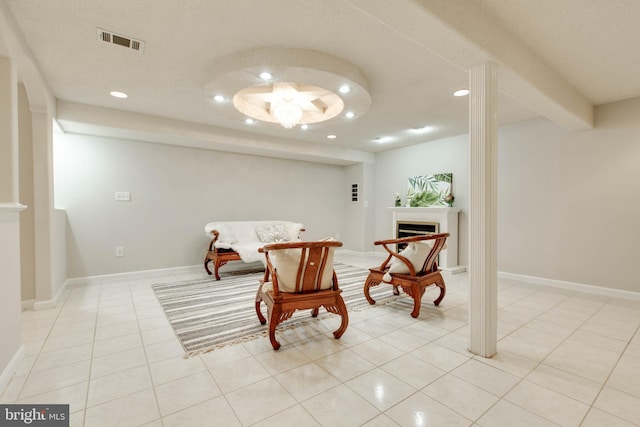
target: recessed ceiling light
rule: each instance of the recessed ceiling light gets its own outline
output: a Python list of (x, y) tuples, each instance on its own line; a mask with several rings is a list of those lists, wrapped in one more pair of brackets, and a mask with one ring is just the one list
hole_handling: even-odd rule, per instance
[(261, 72), (259, 75), (260, 78), (265, 81), (269, 81), (269, 80), (273, 79), (273, 75), (271, 73), (267, 72)]
[(219, 95), (215, 95), (213, 98), (216, 102), (221, 103), (225, 101), (225, 97), (223, 95), (217, 94)]
[(430, 132), (436, 129), (435, 128), (434, 126), (418, 126), (410, 129), (410, 130), (412, 133), (421, 134)]
[(455, 91), (453, 94), (454, 96), (459, 97), (468, 95), (470, 92), (470, 90), (466, 89), (462, 89)]
[(333, 134), (331, 134), (326, 136), (328, 137), (326, 138), (331, 139), (336, 139), (337, 136)]
[(307, 130), (309, 127), (309, 125), (308, 124), (304, 124), (299, 127), (303, 130)]
[(349, 93), (351, 89), (350, 86), (349, 86), (345, 84), (345, 85), (340, 86), (339, 91), (339, 92), (344, 94)]
[(380, 144), (382, 144), (393, 141), (393, 138), (388, 136), (381, 136), (374, 138), (374, 141)]
[(245, 121), (246, 124), (254, 124), (255, 122), (255, 120), (251, 118), (246, 118)]
[(110, 95), (117, 98), (125, 99), (123, 98), (128, 98), (128, 96), (126, 93), (117, 91), (112, 91), (111, 90)]
[(355, 115), (355, 113), (351, 111), (349, 111), (345, 113), (345, 117), (350, 119), (354, 117)]

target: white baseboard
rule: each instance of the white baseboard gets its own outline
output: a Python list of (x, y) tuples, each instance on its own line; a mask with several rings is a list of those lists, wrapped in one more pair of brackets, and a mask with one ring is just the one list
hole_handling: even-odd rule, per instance
[[(73, 285), (86, 285), (101, 284), (106, 280), (110, 281), (144, 279), (157, 277), (159, 281), (166, 279), (171, 280), (166, 276), (172, 276), (176, 274), (207, 274), (202, 264), (197, 265), (178, 267), (159, 269), (138, 271), (121, 273), (81, 277), (68, 279), (64, 284)], [(263, 266), (260, 262), (251, 263), (237, 262), (231, 262), (220, 268), (219, 273), (232, 272), (255, 268)]]
[(175, 273), (191, 273), (196, 266), (187, 266), (183, 267), (179, 267), (162, 269), (147, 270), (119, 273), (71, 278), (66, 281), (69, 285), (91, 285), (100, 284), (104, 281), (130, 280), (139, 278), (158, 277), (162, 277), (167, 275), (171, 275)]
[(52, 299), (48, 300), (40, 301), (34, 301), (32, 308), (35, 311), (48, 309), (56, 307), (59, 302), (61, 298), (64, 294), (69, 284), (69, 280), (65, 280), (65, 282), (60, 287)]
[(498, 272), (498, 278), (509, 279), (527, 283), (582, 292), (624, 299), (635, 300), (640, 301), (640, 292), (634, 292), (605, 287), (590, 285), (572, 282), (558, 280), (524, 275), (505, 272)]
[(0, 375), (0, 396), (4, 392), (9, 383), (13, 377), (14, 374), (24, 359), (26, 355), (26, 349), (24, 345), (20, 345), (20, 346), (14, 355), (11, 359), (6, 367)]
[(457, 274), (462, 273), (467, 271), (467, 267), (458, 265), (459, 266), (449, 267), (442, 267), (441, 269), (452, 274)]
[[(122, 280), (122, 281), (155, 277), (161, 279), (176, 274), (207, 274), (202, 264), (195, 265), (169, 268), (147, 270), (91, 276), (78, 277), (67, 279), (63, 287), (77, 285), (87, 285), (102, 284), (105, 280), (112, 281)], [(248, 263), (240, 262), (230, 262), (220, 268), (220, 273), (229, 272), (233, 272), (261, 267), (263, 265), (259, 262)], [(376, 252), (363, 252), (346, 249), (337, 249), (342, 253), (361, 256), (376, 254)], [(211, 270), (214, 267), (210, 266)]]
[[(160, 281), (174, 274), (205, 274), (204, 267), (200, 264), (196, 265), (170, 268), (91, 276), (67, 279), (53, 300), (34, 303), (34, 310), (54, 307), (68, 286), (75, 285), (82, 285), (101, 284), (106, 280), (133, 280), (139, 278), (157, 277)], [(509, 279), (539, 285), (619, 298), (634, 300), (640, 300), (640, 292), (635, 292), (571, 282), (498, 271), (498, 278)], [(260, 267), (261, 263), (252, 263), (232, 262), (221, 268), (221, 272), (231, 272)], [(346, 249), (339, 249), (343, 254), (363, 256), (372, 255), (380, 255), (380, 252), (362, 252)], [(467, 269), (463, 266), (456, 266), (461, 270), (454, 273), (459, 273)]]
[(30, 300), (25, 300), (21, 301), (21, 307), (22, 311), (29, 310), (33, 310), (34, 305), (36, 300), (34, 299), (28, 299)]

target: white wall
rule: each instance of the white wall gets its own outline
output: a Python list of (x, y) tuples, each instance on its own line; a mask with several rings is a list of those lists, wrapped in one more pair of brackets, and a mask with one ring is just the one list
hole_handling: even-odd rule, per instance
[[(56, 135), (54, 143), (55, 207), (66, 210), (68, 222), (67, 241), (68, 277), (79, 277), (201, 264), (208, 241), (203, 231), (205, 224), (212, 221), (278, 219), (298, 221), (305, 224), (304, 240), (312, 240), (343, 233), (343, 217), (345, 198), (339, 197), (345, 187), (344, 167), (236, 154), (158, 144), (76, 135)], [(131, 191), (131, 202), (115, 202), (115, 191)], [(124, 246), (125, 257), (115, 257), (115, 246)]]
[(393, 238), (396, 231), (392, 229), (391, 214), (387, 208), (393, 206), (396, 192), (400, 193), (404, 206), (406, 196), (409, 177), (420, 175), (428, 175), (438, 173), (453, 173), (453, 192), (455, 196), (454, 206), (463, 209), (459, 214), (459, 246), (458, 265), (468, 265), (468, 216), (469, 194), (469, 160), (468, 135), (463, 135), (381, 153), (376, 156), (375, 177), (376, 200), (374, 205), (375, 211), (375, 223), (374, 240), (379, 240)]
[[(586, 131), (568, 131), (542, 117), (499, 128), (498, 172), (498, 271), (583, 284), (640, 292), (640, 280), (635, 267), (640, 251), (640, 119), (640, 98), (596, 107), (596, 128)], [(376, 161), (376, 239), (390, 237), (390, 218), (385, 208), (392, 205), (395, 191), (404, 193), (408, 176), (453, 171), (455, 204), (463, 209), (460, 215), (459, 265), (468, 265), (468, 229), (469, 161), (468, 134), (419, 145), (378, 154)]]
[[(468, 227), (469, 161), (468, 134), (378, 154), (374, 168), (363, 165), (341, 167), (105, 138), (65, 135), (56, 141), (56, 204), (68, 211), (68, 277), (73, 277), (200, 264), (206, 240), (201, 227), (214, 220), (287, 218), (304, 222), (307, 229), (305, 236), (308, 240), (341, 234), (346, 249), (370, 250), (367, 241), (391, 237), (389, 208), (397, 191), (405, 195), (408, 176), (452, 171), (454, 179), (455, 206), (460, 207), (459, 264), (468, 265)], [(570, 132), (545, 119), (534, 119), (499, 128), (498, 225), (499, 238), (498, 269), (504, 272), (640, 292), (640, 285), (633, 267), (638, 254), (640, 206), (640, 167), (640, 98), (597, 107), (595, 130)], [(353, 205), (349, 196), (351, 183), (361, 184), (361, 201)], [(131, 203), (114, 202), (114, 191), (132, 191)], [(125, 246), (125, 258), (114, 257), (115, 246)], [(362, 203), (369, 198), (369, 211)]]
[(501, 128), (499, 133), (498, 230), (498, 270), (507, 272), (631, 291), (640, 292), (640, 281), (636, 268), (640, 250), (640, 98), (596, 107), (596, 127), (591, 131), (569, 132), (545, 119), (530, 120)]

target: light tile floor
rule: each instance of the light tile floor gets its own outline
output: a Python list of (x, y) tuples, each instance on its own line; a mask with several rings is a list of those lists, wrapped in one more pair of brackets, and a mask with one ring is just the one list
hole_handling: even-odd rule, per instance
[[(186, 278), (182, 275), (140, 278), (69, 287), (57, 309), (24, 312), (22, 330), (27, 356), (1, 396), (2, 403), (70, 403), (72, 426), (362, 426), (640, 426), (640, 302), (530, 285), (507, 280), (499, 280), (498, 354), (490, 360), (468, 353), (468, 274), (446, 275), (447, 295), (438, 309), (427, 302), (417, 320), (396, 305), (377, 306), (350, 314), (349, 330), (337, 341), (329, 333), (337, 327), (337, 319), (318, 320), (308, 326), (277, 333), (284, 346), (274, 353), (267, 338), (227, 347), (187, 359), (150, 287), (151, 283)], [(338, 254), (338, 261), (364, 267), (376, 265), (380, 258)], [(425, 296), (426, 302), (435, 298), (431, 290)]]

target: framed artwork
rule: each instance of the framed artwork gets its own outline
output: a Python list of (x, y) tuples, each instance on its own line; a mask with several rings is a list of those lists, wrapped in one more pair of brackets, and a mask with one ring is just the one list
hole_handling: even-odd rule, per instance
[(452, 173), (442, 173), (433, 175), (419, 176), (415, 176), (408, 179), (407, 201), (410, 207), (450, 206), (451, 206), (452, 182)]

